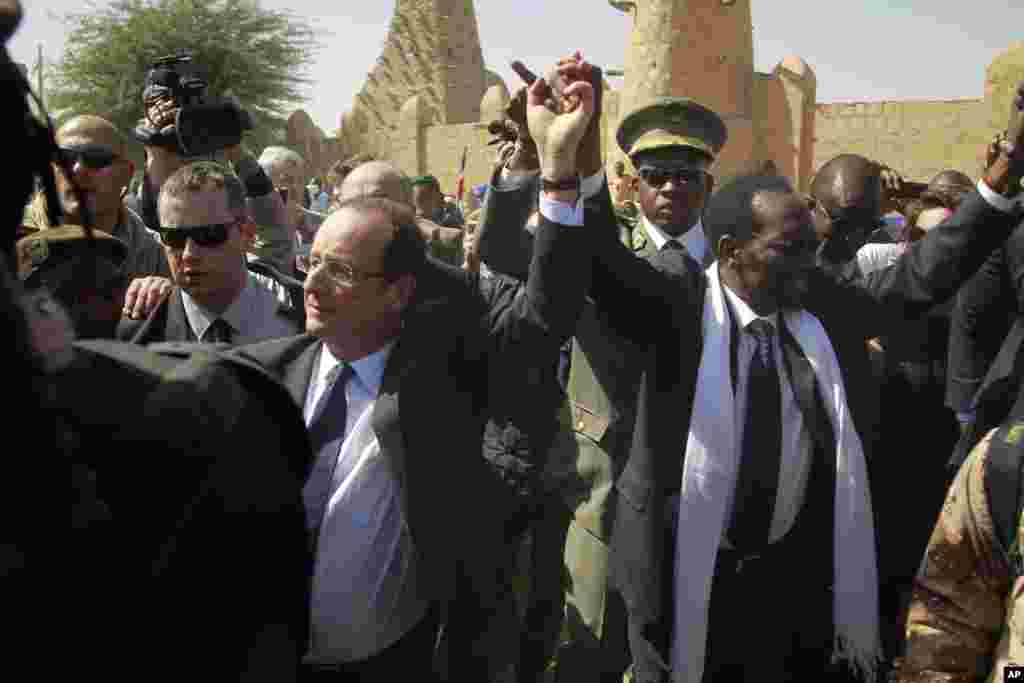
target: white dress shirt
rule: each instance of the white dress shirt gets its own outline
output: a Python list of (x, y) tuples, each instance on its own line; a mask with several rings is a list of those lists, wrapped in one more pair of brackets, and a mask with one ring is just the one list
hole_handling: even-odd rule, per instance
[[(777, 314), (759, 316), (723, 283), (723, 290), (740, 334), (737, 346), (737, 383), (734, 400), (737, 442), (741, 444), (746, 415), (747, 385), (750, 362), (758, 348), (757, 338), (745, 329), (754, 320), (761, 319), (770, 324), (773, 330), (772, 345), (779, 376), (781, 395), (782, 444), (778, 488), (768, 541), (773, 543), (781, 539), (792, 527), (803, 503), (813, 456), (811, 435), (805, 425), (785, 369), (778, 329), (779, 319)], [(735, 493), (734, 488), (726, 507), (726, 520), (731, 519)], [(731, 381), (730, 377), (722, 381)]]
[[(388, 346), (351, 364), (354, 374), (344, 387), (347, 400), (347, 426), (320, 530), (311, 595), (311, 624), (309, 664), (324, 666), (364, 660), (391, 646), (421, 620), (428, 606), (417, 582), (416, 551), (403, 508), (401, 493), (388, 459), (382, 454), (372, 425), (373, 411), (392, 346)], [(306, 397), (304, 414), (308, 426), (333, 368), (341, 362), (323, 345)]]
[(902, 243), (869, 243), (864, 245), (857, 251), (856, 258), (861, 270), (864, 275), (894, 265), (906, 250), (908, 244)]
[(641, 215), (642, 223), (649, 238), (654, 244), (657, 250), (661, 250), (668, 241), (674, 241), (682, 245), (690, 256), (699, 264), (703, 264), (708, 248), (708, 242), (702, 224), (700, 220), (680, 237), (671, 237), (660, 228), (648, 220), (645, 215)]
[(272, 292), (268, 289), (252, 274), (248, 274), (246, 285), (232, 304), (220, 315), (213, 313), (194, 300), (185, 290), (181, 290), (183, 304), (188, 322), (196, 339), (202, 342), (211, 324), (218, 318), (224, 319), (232, 329), (232, 345), (248, 344), (278, 338), (292, 336), (299, 332), (297, 326), (289, 320), (279, 315), (280, 304)]

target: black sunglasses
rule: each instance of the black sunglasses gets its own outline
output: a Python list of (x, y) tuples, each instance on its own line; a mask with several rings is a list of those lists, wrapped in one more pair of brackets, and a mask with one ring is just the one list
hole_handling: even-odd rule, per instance
[(87, 168), (95, 170), (106, 168), (112, 165), (119, 158), (111, 149), (100, 145), (84, 145), (73, 147), (60, 147), (59, 152), (62, 162), (69, 167), (73, 166), (75, 162), (79, 161)]
[(213, 247), (221, 245), (227, 240), (230, 228), (237, 223), (214, 224), (185, 227), (161, 228), (159, 234), (163, 244), (173, 249), (183, 249), (188, 239), (192, 239), (195, 244), (205, 247)]
[(816, 202), (812, 208), (818, 208), (832, 223), (834, 229), (841, 233), (853, 229), (862, 228), (869, 232), (876, 229), (884, 228), (886, 224), (884, 218), (876, 217), (859, 210), (833, 212), (820, 202)]
[(652, 187), (661, 188), (671, 177), (677, 185), (703, 183), (706, 175), (705, 171), (689, 167), (666, 167), (643, 166), (636, 170), (645, 183)]

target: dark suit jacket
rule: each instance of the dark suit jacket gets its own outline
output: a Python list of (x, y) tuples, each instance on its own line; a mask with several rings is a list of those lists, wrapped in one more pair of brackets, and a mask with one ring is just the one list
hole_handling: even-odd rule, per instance
[[(584, 510), (576, 521), (604, 542), (608, 540), (614, 505), (604, 500), (608, 483), (616, 478), (625, 460), (635, 421), (636, 398), (641, 372), (642, 349), (611, 330), (591, 300), (585, 304), (573, 338), (567, 387), (571, 424), (562, 426), (568, 433), (557, 449), (531, 454), (534, 459), (529, 465), (544, 466), (547, 487), (557, 489), (571, 511)], [(493, 271), (517, 278), (527, 271), (533, 247), (533, 234), (525, 225), (531, 206), (536, 202), (539, 189), (538, 175), (515, 182), (498, 183), (497, 170), (489, 188), (480, 226), (479, 246), (482, 260)], [(536, 425), (552, 421), (557, 408), (549, 403), (531, 400), (513, 405), (511, 422), (528, 437), (537, 431)], [(596, 212), (610, 197), (606, 182), (598, 196), (586, 200), (587, 211)], [(650, 260), (658, 251), (649, 238), (632, 251), (638, 257)], [(512, 445), (507, 442), (491, 446), (492, 451), (510, 450)]]
[(1018, 358), (1024, 338), (1024, 224), (1021, 223), (1002, 247), (991, 254), (976, 274), (958, 293), (951, 318), (946, 403), (952, 410), (968, 412), (978, 398), (976, 421), (971, 430), (959, 444), (951, 465), (959, 466), (976, 442), (988, 431), (1002, 422), (1016, 397), (1022, 371)]
[(195, 342), (196, 338), (191, 328), (186, 315), (180, 289), (176, 286), (172, 291), (150, 314), (146, 319), (138, 320), (123, 318), (118, 325), (116, 336), (118, 340), (142, 345), (166, 341), (187, 342)]
[[(196, 338), (189, 323), (184, 306), (180, 288), (174, 287), (169, 295), (163, 299), (147, 318), (139, 320), (122, 318), (117, 327), (116, 336), (118, 340), (142, 345), (161, 342), (197, 342)], [(300, 318), (304, 320), (304, 313), (300, 316), (296, 312), (287, 310), (284, 306), (279, 305), (278, 316), (296, 323)]]
[[(498, 362), (524, 369), (551, 361), (575, 325), (589, 278), (591, 254), (583, 228), (558, 227), (542, 219), (529, 280), (524, 284), (505, 278), (481, 278), (430, 259), (417, 275), (416, 297), (405, 313), (402, 332), (388, 359), (372, 422), (384, 455), (390, 459), (400, 485), (406, 513), (429, 598), (440, 603), (450, 640), (449, 664), (452, 680), (483, 680), (486, 676), (483, 657), (474, 655), (474, 645), (495, 610), (500, 513), (494, 506), (501, 487), (481, 457), (481, 441), (491, 395), (508, 387), (494, 387), (488, 368)], [(241, 347), (238, 352), (259, 362), (282, 380), (299, 406), (303, 405), (320, 343), (309, 335)]]
[[(665, 499), (679, 490), (684, 467), (680, 454), (686, 440), (702, 348), (701, 324), (705, 284), (703, 276), (679, 250), (661, 251), (650, 263), (632, 256), (613, 236), (612, 219), (610, 204), (587, 220), (598, 242), (591, 294), (620, 334), (648, 347), (645, 371), (639, 397), (636, 426), (629, 459), (616, 485), (621, 497), (612, 537), (612, 575), (628, 609), (635, 680), (641, 683), (665, 680), (670, 658), (673, 546), (664, 525)], [(893, 318), (923, 315), (934, 303), (950, 297), (1009, 233), (1019, 219), (993, 209), (975, 192), (967, 198), (954, 216), (913, 246), (898, 264), (863, 278), (854, 264), (816, 269), (812, 274), (806, 308), (818, 316), (832, 340), (845, 377), (849, 372), (849, 355), (871, 338), (884, 334)], [(795, 343), (783, 335), (783, 348), (796, 398), (813, 438), (816, 453), (804, 511), (797, 523), (808, 548), (794, 568), (792, 587), (800, 589), (807, 639), (801, 646), (831, 652), (832, 564), (832, 503), (835, 471), (833, 435), (812, 368)]]

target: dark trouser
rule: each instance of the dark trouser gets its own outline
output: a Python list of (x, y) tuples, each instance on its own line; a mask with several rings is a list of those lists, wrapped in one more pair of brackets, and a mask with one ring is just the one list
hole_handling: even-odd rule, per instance
[[(830, 665), (832, 595), (825, 586), (813, 586), (796, 575), (803, 554), (812, 550), (805, 548), (795, 548), (784, 540), (768, 548), (760, 559), (742, 561), (739, 553), (723, 549), (719, 553), (712, 585), (705, 666), (704, 683), (752, 683), (764, 681), (844, 681), (848, 678), (845, 671), (834, 670)], [(816, 552), (831, 552), (831, 548), (819, 548)]]
[(492, 638), (495, 664), (495, 676), (500, 678), (501, 670), (510, 664), (514, 665), (517, 683), (536, 683), (541, 680), (556, 647), (563, 618), (563, 602), (562, 559), (569, 514), (560, 497), (550, 494), (536, 494), (513, 515), (506, 530), (503, 591), (504, 595), (501, 624)]
[(424, 617), (395, 643), (367, 659), (330, 667), (304, 667), (300, 677), (301, 683), (381, 683), (387, 681), (417, 680), (429, 683), (438, 680), (434, 672), (433, 662), (440, 621), (440, 608), (435, 604), (430, 607)]
[(904, 627), (912, 584), (939, 514), (954, 471), (947, 467), (947, 462), (957, 442), (958, 430), (953, 412), (944, 406), (945, 374), (942, 363), (906, 362), (889, 361), (881, 394), (882, 414), (876, 455), (871, 465), (872, 495), (879, 549), (880, 607), (880, 632), (886, 659), (890, 662), (897, 656), (905, 638)]

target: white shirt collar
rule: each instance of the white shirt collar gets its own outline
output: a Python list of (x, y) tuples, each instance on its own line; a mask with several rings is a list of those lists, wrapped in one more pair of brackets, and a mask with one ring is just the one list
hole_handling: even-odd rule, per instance
[(707, 248), (707, 241), (700, 218), (688, 231), (678, 238), (670, 236), (659, 227), (651, 222), (645, 215), (641, 214), (641, 219), (648, 236), (659, 252), (669, 240), (677, 242), (683, 246), (694, 260), (699, 263), (703, 263)]
[[(357, 360), (348, 363), (356, 376), (371, 396), (376, 396), (379, 392), (387, 362), (394, 345), (393, 340), (377, 351)], [(318, 382), (324, 382), (335, 367), (343, 362), (335, 356), (325, 344), (321, 344), (321, 350), (316, 377)]]
[(778, 328), (778, 313), (774, 313), (766, 316), (760, 316), (743, 300), (737, 295), (723, 282), (722, 287), (736, 320), (739, 329), (745, 330), (750, 323), (758, 319), (763, 320), (771, 324), (773, 329), (777, 332)]
[(197, 339), (201, 339), (211, 324), (218, 318), (225, 320), (235, 333), (242, 332), (247, 318), (247, 314), (255, 304), (252, 296), (255, 292), (251, 291), (254, 285), (251, 277), (247, 276), (245, 285), (237, 297), (221, 315), (215, 314), (200, 304), (183, 289), (181, 291), (184, 308), (190, 326)]

